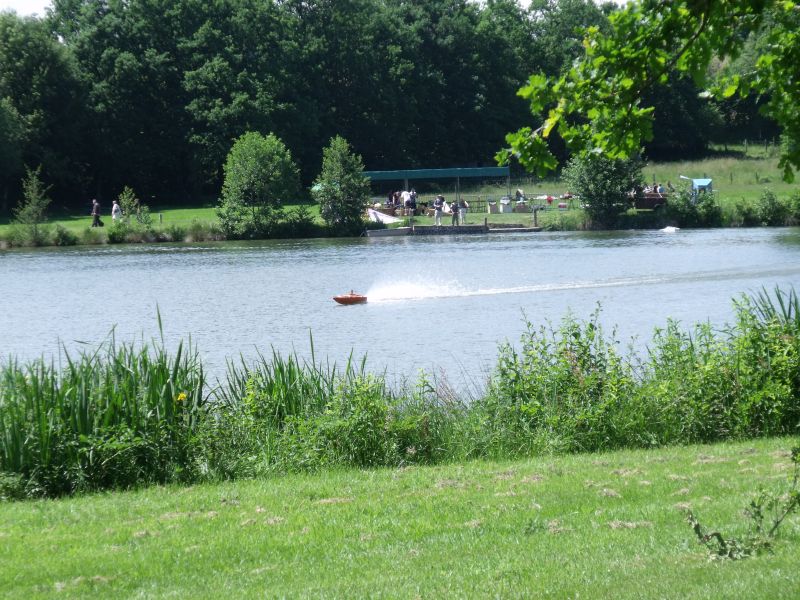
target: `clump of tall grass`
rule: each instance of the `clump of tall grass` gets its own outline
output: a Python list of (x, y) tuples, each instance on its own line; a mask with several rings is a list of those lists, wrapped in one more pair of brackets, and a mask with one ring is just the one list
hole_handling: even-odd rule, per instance
[(52, 229), (49, 225), (41, 224), (33, 227), (18, 223), (12, 223), (9, 227), (6, 234), (6, 240), (8, 245), (16, 247), (32, 247), (49, 245), (52, 238)]
[(183, 242), (186, 238), (186, 228), (176, 224), (170, 224), (161, 231), (160, 230), (159, 239), (170, 242)]
[(55, 246), (69, 246), (76, 245), (79, 241), (79, 237), (74, 233), (59, 223), (54, 226), (46, 225), (40, 225), (35, 229), (14, 223), (10, 226), (5, 233), (4, 237), (0, 238), (0, 248), (17, 247), (30, 247), (54, 245)]
[(207, 223), (195, 219), (190, 223), (185, 232), (184, 241), (188, 242), (221, 241), (227, 239), (218, 222)]
[(86, 490), (179, 480), (187, 476), (183, 473), (193, 461), (190, 452), (193, 434), (205, 410), (206, 381), (196, 351), (179, 344), (176, 354), (170, 355), (160, 346), (136, 348), (133, 344), (117, 344), (113, 336), (98, 349), (73, 356), (63, 349), (58, 364), (41, 359), (22, 364), (12, 359), (0, 368), (0, 472), (18, 475), (21, 487), (17, 494), (29, 496), (54, 496)]
[(85, 245), (98, 245), (107, 243), (108, 239), (106, 234), (99, 228), (86, 227), (80, 234), (79, 239), (80, 244)]
[(78, 244), (78, 236), (71, 231), (59, 224), (56, 225), (52, 235), (52, 243), (56, 246), (70, 246)]
[[(135, 216), (119, 220), (115, 222), (108, 228), (107, 235), (109, 243), (151, 243), (169, 241), (173, 241), (169, 232), (157, 228), (153, 226), (151, 216), (146, 206), (142, 206), (139, 211)], [(179, 235), (183, 233), (179, 231)]]
[[(274, 349), (270, 358), (260, 354), (252, 365), (243, 361), (229, 363), (225, 382), (216, 389), (217, 410), (215, 419), (206, 423), (202, 436), (206, 452), (200, 468), (207, 476), (222, 478), (257, 474), (274, 468), (279, 453), (287, 454), (288, 436), (285, 432), (289, 424), (310, 419), (325, 411), (340, 386), (360, 376), (365, 376), (365, 361), (358, 367), (350, 359), (342, 371), (334, 365), (319, 365), (313, 358), (312, 344), (312, 361), (301, 360), (294, 354), (284, 357)], [(238, 435), (230, 436), (229, 431), (236, 431)]]
[(796, 193), (786, 198), (780, 198), (769, 189), (764, 189), (758, 199), (754, 201), (748, 201), (744, 199), (735, 203), (730, 214), (730, 221), (732, 225), (745, 226), (772, 226), (797, 225), (800, 221), (800, 193)]
[(481, 413), (485, 426), (481, 432), (481, 454), (500, 456), (527, 454), (543, 449), (563, 451), (582, 451), (617, 445), (629, 435), (627, 424), (619, 421), (619, 407), (635, 392), (634, 369), (620, 352), (614, 332), (608, 338), (599, 323), (599, 311), (595, 311), (590, 320), (582, 323), (568, 316), (559, 327), (543, 326), (536, 328), (529, 323), (518, 348), (508, 344), (501, 346), (499, 359), (485, 398), (476, 403), (474, 410)]
[(673, 322), (656, 332), (645, 357), (619, 353), (615, 336), (606, 337), (594, 318), (584, 324), (568, 318), (559, 328), (528, 328), (521, 341), (521, 347), (504, 346), (487, 395), (474, 408), (481, 412), (486, 426), (478, 432), (486, 453), (500, 455), (532, 452), (542, 448), (571, 451), (592, 451), (666, 444), (711, 442), (726, 439), (798, 433), (800, 424), (800, 307), (796, 293), (777, 289), (772, 297), (765, 291), (754, 297), (744, 297), (737, 302), (735, 324), (717, 332), (708, 324), (697, 325), (692, 332), (684, 332)]
[(687, 189), (683, 189), (673, 195), (661, 210), (665, 221), (671, 224), (686, 228), (711, 227), (720, 227), (724, 221), (724, 215), (720, 205), (712, 194), (703, 194), (693, 197)]
[(208, 421), (201, 436), (206, 450), (200, 470), (209, 477), (224, 478), (275, 471), (315, 470), (335, 466), (394, 466), (408, 463), (433, 462), (445, 455), (443, 436), (453, 422), (452, 411), (439, 400), (424, 380), (410, 393), (398, 393), (390, 390), (383, 376), (367, 373), (365, 359), (356, 362), (351, 356), (343, 367), (314, 361), (312, 346), (312, 358), (309, 362), (292, 355), (285, 357), (274, 351), (268, 359), (261, 354), (253, 365), (230, 362), (226, 381), (217, 391), (218, 409), (214, 418)]
[(578, 231), (588, 229), (588, 218), (584, 210), (570, 210), (566, 211), (558, 210), (549, 210), (542, 213), (540, 212), (538, 217), (541, 227), (546, 231)]

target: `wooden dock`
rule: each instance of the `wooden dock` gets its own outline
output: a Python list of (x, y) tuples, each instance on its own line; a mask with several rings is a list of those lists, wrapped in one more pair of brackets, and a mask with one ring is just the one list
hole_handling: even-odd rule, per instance
[(485, 225), (464, 225), (452, 226), (444, 225), (440, 226), (430, 225), (416, 225), (409, 228), (403, 228), (402, 233), (396, 230), (380, 230), (367, 232), (370, 237), (383, 237), (387, 235), (413, 235), (417, 236), (428, 235), (463, 235), (486, 234), (523, 233), (532, 233), (541, 231), (541, 227), (510, 226), (496, 227)]
[(414, 235), (419, 236), (428, 235), (463, 235), (517, 233), (533, 233), (541, 231), (541, 227), (532, 227), (519, 224), (490, 224), (486, 219), (483, 224), (447, 225), (416, 225), (392, 229), (367, 230), (367, 237), (391, 237), (407, 235)]
[(432, 225), (416, 225), (411, 228), (411, 235), (457, 235), (480, 234), (485, 234), (489, 232), (488, 226), (482, 225), (444, 225), (440, 226)]

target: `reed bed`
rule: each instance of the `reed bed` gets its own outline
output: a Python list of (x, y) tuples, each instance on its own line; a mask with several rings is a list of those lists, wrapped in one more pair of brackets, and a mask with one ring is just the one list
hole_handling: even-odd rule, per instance
[(474, 458), (511, 458), (546, 453), (585, 452), (797, 434), (800, 430), (800, 301), (795, 291), (774, 290), (736, 299), (734, 323), (718, 331), (703, 323), (686, 332), (673, 322), (656, 331), (644, 355), (620, 351), (620, 341), (600, 328), (597, 313), (585, 322), (567, 318), (559, 326), (528, 327), (516, 345), (503, 344), (485, 393), (479, 398), (459, 399), (444, 383), (432, 384), (426, 375), (404, 389), (390, 389), (383, 375), (368, 372), (365, 360), (350, 359), (342, 366), (280, 354), (262, 355), (252, 363), (230, 362), (225, 380), (212, 388), (207, 382), (195, 348), (180, 343), (172, 355), (159, 343), (147, 345), (117, 344), (112, 335), (99, 349), (73, 357), (63, 350), (58, 364), (41, 359), (22, 364), (12, 359), (0, 368), (0, 497), (55, 496), (96, 489), (128, 487), (172, 481), (194, 482), (346, 467), (368, 467), (430, 464)]
[(161, 346), (118, 344), (112, 335), (101, 347), (72, 356), (63, 349), (59, 365), (41, 358), (22, 365), (12, 358), (0, 370), (0, 468), (8, 477), (15, 476), (24, 495), (62, 495), (84, 490), (180, 480), (189, 460), (189, 446), (193, 435), (207, 408), (207, 387), (203, 369), (194, 350), (181, 343), (172, 356)]

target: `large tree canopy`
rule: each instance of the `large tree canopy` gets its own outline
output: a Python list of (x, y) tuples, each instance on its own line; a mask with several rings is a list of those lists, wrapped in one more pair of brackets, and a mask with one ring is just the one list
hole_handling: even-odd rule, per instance
[(7, 189), (20, 190), (15, 183), (21, 177), (23, 164), (32, 167), (41, 165), (44, 178), (56, 184), (63, 190), (74, 190), (82, 184), (85, 142), (83, 134), (85, 93), (78, 76), (78, 68), (68, 49), (51, 36), (45, 23), (33, 18), (20, 18), (10, 12), (0, 12), (0, 142), (5, 147), (0, 153), (0, 188), (4, 196)]
[[(218, 196), (222, 182), (222, 166), (234, 140), (246, 132), (274, 132), (288, 147), (306, 184), (319, 172), (324, 145), (337, 135), (344, 136), (370, 169), (470, 166), (489, 162), (508, 132), (530, 122), (530, 104), (547, 125), (511, 140), (526, 166), (554, 166), (548, 149), (561, 159), (568, 157), (565, 141), (579, 148), (625, 153), (648, 138), (650, 114), (644, 107), (654, 104), (657, 138), (645, 147), (652, 157), (667, 158), (706, 151), (715, 120), (691, 76), (702, 82), (711, 56), (716, 73), (731, 80), (719, 89), (729, 94), (722, 111), (723, 140), (774, 134), (755, 114), (759, 104), (782, 119), (790, 141), (800, 137), (794, 118), (797, 77), (779, 78), (798, 64), (793, 34), (797, 17), (793, 2), (644, 1), (617, 14), (617, 5), (580, 0), (450, 0), (54, 0), (46, 19), (23, 18), (0, 11), (0, 146), (0, 211), (18, 201), (23, 167), (39, 165), (58, 205), (81, 206), (90, 196), (109, 199), (130, 185), (149, 203), (177, 203)], [(522, 98), (514, 94), (532, 72), (544, 73), (526, 87)], [(768, 92), (757, 101), (738, 97), (752, 88)], [(787, 145), (787, 156), (797, 158), (796, 146)], [(657, 87), (668, 80), (668, 94)]]
[[(583, 56), (555, 80), (542, 73), (534, 75), (518, 93), (530, 103), (531, 111), (543, 119), (537, 129), (524, 128), (506, 137), (510, 147), (498, 153), (498, 160), (505, 161), (515, 155), (526, 168), (542, 173), (555, 168), (556, 161), (547, 144), (548, 139), (557, 131), (573, 151), (583, 155), (603, 154), (611, 158), (623, 158), (639, 153), (643, 141), (652, 139), (653, 109), (641, 100), (657, 86), (667, 84), (673, 71), (690, 75), (697, 85), (709, 85), (708, 93), (724, 98), (756, 92), (768, 97), (763, 110), (783, 127), (784, 142), (780, 162), (787, 180), (793, 180), (793, 170), (800, 167), (800, 9), (796, 2), (782, 0), (636, 0), (609, 16), (610, 30), (606, 32), (597, 27), (589, 27), (586, 32)], [(724, 75), (716, 81), (708, 81), (709, 65), (713, 59), (725, 60), (738, 57), (752, 32), (759, 30), (766, 18), (769, 22), (760, 56), (755, 60), (751, 71)]]

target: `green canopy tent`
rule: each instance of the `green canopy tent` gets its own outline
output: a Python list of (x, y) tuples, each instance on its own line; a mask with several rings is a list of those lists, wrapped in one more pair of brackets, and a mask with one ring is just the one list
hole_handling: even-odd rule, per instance
[(372, 181), (403, 181), (404, 189), (409, 189), (409, 181), (431, 179), (456, 179), (456, 195), (460, 198), (460, 182), (462, 178), (492, 178), (505, 177), (510, 197), (510, 171), (509, 166), (504, 167), (484, 167), (462, 168), (427, 169), (383, 171), (365, 171), (364, 175)]

